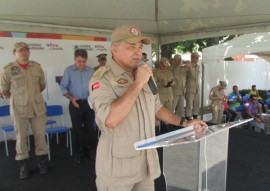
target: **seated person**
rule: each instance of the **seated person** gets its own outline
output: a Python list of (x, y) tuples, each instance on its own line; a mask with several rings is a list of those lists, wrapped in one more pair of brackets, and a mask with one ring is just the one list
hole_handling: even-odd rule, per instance
[(252, 85), (251, 91), (248, 93), (251, 95), (256, 95), (259, 103), (262, 105), (262, 109), (263, 113), (266, 113), (266, 111), (264, 107), (265, 104), (263, 99), (261, 98), (263, 97), (260, 97), (259, 93), (256, 89), (256, 85)]
[(226, 117), (226, 121), (225, 119), (226, 124), (228, 122), (233, 122), (235, 119), (237, 115), (237, 113), (233, 110), (229, 108), (228, 101), (227, 103), (228, 97), (226, 96), (224, 96), (224, 108), (223, 115), (227, 116)]
[(238, 86), (234, 85), (233, 88), (233, 92), (232, 92), (229, 94), (228, 99), (229, 109), (234, 110), (232, 111), (236, 111), (236, 108), (239, 107), (242, 102), (242, 97), (238, 90)]
[(267, 97), (265, 101), (265, 103), (268, 107), (269, 110), (270, 108), (270, 93), (268, 89), (267, 95), (266, 93)]
[(262, 133), (263, 131), (264, 133), (265, 129), (262, 115), (262, 105), (258, 102), (257, 97), (258, 96), (254, 95), (255, 94), (251, 95), (249, 100), (248, 102), (244, 104), (244, 108), (242, 112), (242, 116), (244, 119), (248, 119), (253, 118), (254, 120), (249, 123), (249, 129), (254, 126), (256, 126), (260, 128)]

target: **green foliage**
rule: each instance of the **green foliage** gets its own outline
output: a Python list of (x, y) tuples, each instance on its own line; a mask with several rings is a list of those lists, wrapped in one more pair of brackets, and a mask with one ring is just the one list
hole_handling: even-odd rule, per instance
[(242, 97), (246, 95), (247, 94), (249, 94), (250, 90), (251, 89), (241, 89), (243, 90), (239, 90), (239, 94), (240, 93)]
[(180, 53), (182, 54), (186, 52), (196, 52), (197, 48), (196, 50), (196, 40), (190, 40), (188, 41), (183, 41), (176, 43), (176, 45), (174, 49), (174, 53)]
[(175, 46), (173, 50), (173, 53), (180, 53), (191, 52), (202, 51), (202, 49), (208, 47), (216, 45), (220, 43), (222, 43), (232, 39), (235, 38), (235, 35), (227, 35), (229, 36), (224, 36), (211, 38), (199, 39), (195, 40), (191, 40), (181, 41), (177, 43), (175, 43)]

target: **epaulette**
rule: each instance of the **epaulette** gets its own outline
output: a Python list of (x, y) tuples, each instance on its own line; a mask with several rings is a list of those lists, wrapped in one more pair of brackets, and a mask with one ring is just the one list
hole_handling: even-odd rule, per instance
[(29, 63), (32, 63), (40, 65), (38, 62), (34, 61), (29, 61)]
[(12, 65), (13, 63), (12, 62), (4, 66), (4, 69), (6, 69)]
[(103, 66), (99, 68), (94, 72), (93, 77), (102, 77), (106, 72), (110, 70), (111, 69), (107, 66)]

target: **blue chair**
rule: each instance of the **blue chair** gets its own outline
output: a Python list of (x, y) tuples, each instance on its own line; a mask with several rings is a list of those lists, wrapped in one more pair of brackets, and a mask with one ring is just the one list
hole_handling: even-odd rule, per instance
[[(47, 103), (45, 101), (46, 109), (46, 114), (48, 118), (47, 117), (46, 126), (50, 126), (52, 128), (55, 123), (56, 125), (56, 120), (52, 119), (48, 119), (50, 117), (54, 117), (56, 116), (55, 111), (52, 110), (55, 108), (51, 107), (47, 107)], [(58, 133), (57, 135), (57, 144), (58, 142)]]
[[(10, 156), (9, 155), (7, 140), (7, 136), (6, 138), (7, 133), (15, 132), (14, 131), (14, 126), (12, 125), (4, 125), (0, 127), (1, 132), (3, 133), (4, 137), (5, 144), (6, 156)], [(9, 109), (9, 105), (4, 105), (6, 106), (1, 106), (0, 109), (0, 117), (9, 117), (10, 115)]]
[(265, 103), (268, 107), (268, 109), (266, 109), (268, 114), (270, 110), (268, 110), (270, 107), (270, 98), (267, 98), (265, 101)]
[(270, 92), (266, 92), (268, 93), (266, 94), (267, 96), (267, 100), (269, 98), (270, 100)]
[[(0, 129), (4, 136), (5, 148), (6, 152), (6, 156), (10, 156), (9, 155), (7, 140), (7, 133), (11, 133), (14, 132), (14, 126), (12, 125), (3, 125), (5, 126), (0, 126)], [(9, 105), (4, 105), (6, 106), (0, 106), (0, 117), (10, 117), (10, 109)], [(28, 135), (28, 150), (30, 150), (30, 141), (29, 132)]]
[(242, 112), (244, 108), (243, 109), (244, 106), (243, 105), (239, 105), (236, 109), (236, 112)]
[(243, 102), (244, 104), (248, 102), (250, 97), (249, 93), (248, 95), (247, 93), (243, 98)]
[[(71, 134), (71, 130), (70, 128), (65, 126), (64, 122), (63, 113), (63, 109), (61, 105), (48, 105), (47, 108), (47, 116), (49, 113), (49, 116), (56, 116), (61, 117), (62, 124), (59, 127), (58, 125), (50, 127), (51, 128), (46, 128), (46, 138), (48, 146), (48, 151), (49, 149), (48, 156), (49, 160), (51, 160), (50, 150), (50, 146), (49, 135), (53, 135), (54, 134), (58, 135), (60, 133), (66, 133), (66, 137), (67, 147), (70, 146), (70, 155), (72, 155), (72, 143)], [(57, 145), (59, 142), (58, 136), (57, 135)]]
[(237, 114), (237, 118), (240, 119), (242, 118), (242, 115), (241, 114), (244, 109), (244, 105), (239, 105), (238, 108), (237, 106), (235, 111)]
[[(46, 123), (46, 127), (47, 125), (51, 125), (51, 128), (55, 123), (56, 125), (56, 121), (51, 119), (47, 119)], [(47, 117), (50, 117), (49, 113), (47, 111)]]
[[(54, 111), (52, 111), (52, 107), (47, 107), (47, 102), (45, 102), (46, 108), (46, 113), (47, 117), (50, 117), (55, 116), (54, 113)], [(51, 119), (47, 119), (46, 124), (46, 126), (50, 125), (52, 127), (55, 123), (56, 125), (56, 120)]]

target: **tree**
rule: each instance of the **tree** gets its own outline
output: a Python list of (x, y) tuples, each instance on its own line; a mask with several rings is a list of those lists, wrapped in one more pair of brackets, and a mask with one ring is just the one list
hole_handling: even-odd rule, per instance
[(200, 39), (194, 40), (190, 40), (182, 41), (161, 46), (161, 55), (166, 57), (171, 58), (172, 56), (172, 54), (180, 53), (181, 54), (188, 52), (193, 52), (202, 51), (202, 49), (208, 47), (213, 46), (218, 44), (223, 43), (230, 40), (234, 38), (239, 35), (227, 35), (229, 36), (225, 36), (210, 38)]
[(174, 50), (178, 43), (170, 43), (172, 44), (162, 45), (161, 48), (161, 57), (164, 57), (171, 58), (173, 53), (174, 53)]

